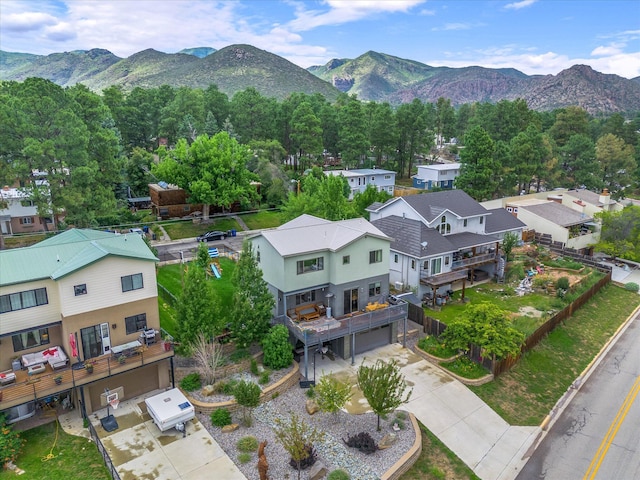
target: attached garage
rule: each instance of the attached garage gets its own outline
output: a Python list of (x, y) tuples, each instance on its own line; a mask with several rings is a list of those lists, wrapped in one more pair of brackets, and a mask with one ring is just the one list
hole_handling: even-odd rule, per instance
[(356, 334), (355, 341), (355, 354), (359, 354), (375, 348), (381, 347), (390, 343), (391, 333), (391, 326), (389, 325), (378, 327), (368, 331)]

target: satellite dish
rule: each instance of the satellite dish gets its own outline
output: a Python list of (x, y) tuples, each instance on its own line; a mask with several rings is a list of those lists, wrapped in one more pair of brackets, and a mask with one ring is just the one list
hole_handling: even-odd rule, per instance
[(425, 248), (426, 250), (426, 248), (428, 244), (428, 242), (427, 241), (423, 241), (422, 243), (421, 241), (421, 245), (424, 251)]

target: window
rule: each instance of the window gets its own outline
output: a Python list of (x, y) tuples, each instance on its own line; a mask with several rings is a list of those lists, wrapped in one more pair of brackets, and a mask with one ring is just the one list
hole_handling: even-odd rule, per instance
[(295, 301), (295, 306), (299, 305), (304, 304), (311, 302), (315, 302), (316, 298), (316, 294), (315, 289), (314, 291), (304, 292), (305, 293), (296, 294)]
[(411, 262), (411, 269), (415, 270), (416, 266), (416, 263), (415, 259), (412, 259)]
[(131, 275), (121, 277), (122, 291), (125, 292), (138, 289), (142, 289), (144, 285), (143, 284), (143, 277), (141, 272), (137, 274)]
[(12, 336), (12, 340), (14, 352), (15, 352), (39, 346), (49, 344), (49, 336), (47, 327), (33, 330), (20, 333)]
[(312, 259), (302, 260), (297, 262), (297, 274), (301, 274), (306, 273), (313, 271), (318, 271), (324, 269), (323, 264), (323, 257), (318, 257)]
[(375, 181), (375, 177), (372, 176), (371, 178), (371, 182), (374, 182)]
[(465, 219), (463, 221), (463, 226), (466, 227), (467, 227), (468, 223), (468, 221), (469, 220)]
[(480, 222), (478, 223), (483, 224), (484, 217), (482, 215), (480, 218)]
[(389, 180), (391, 179), (391, 175), (385, 175), (384, 178), (385, 180)]
[(186, 212), (190, 212), (191, 208), (190, 205), (186, 205), (184, 206), (183, 207), (183, 211)]
[(451, 226), (448, 222), (447, 224), (446, 216), (442, 216), (441, 219), (441, 223), (436, 228), (437, 231), (442, 234), (446, 234), (451, 233)]
[(344, 257), (343, 255), (342, 261), (343, 265), (351, 264), (350, 263), (350, 255), (345, 255)]
[(159, 215), (162, 216), (169, 216), (169, 209), (167, 208), (160, 208), (159, 211)]
[(436, 258), (438, 259), (432, 259), (431, 264), (431, 275), (435, 275), (441, 273), (441, 258)]
[(376, 296), (381, 294), (381, 282), (377, 282), (373, 283), (369, 283), (369, 297), (371, 297)]
[(370, 251), (369, 254), (369, 262), (370, 264), (382, 262), (382, 250), (380, 249), (378, 250)]
[(75, 296), (83, 295), (87, 294), (87, 291), (86, 284), (80, 284), (82, 285), (78, 285), (74, 286), (74, 290)]
[(398, 254), (394, 254), (394, 263), (398, 263), (399, 259), (399, 258)]
[(445, 260), (444, 262), (445, 266), (448, 266), (450, 262), (450, 257), (448, 256), (446, 256), (444, 260)]
[(40, 288), (38, 289), (20, 292), (0, 296), (0, 313), (5, 313), (37, 306), (48, 304), (46, 288)]
[(33, 202), (30, 200), (21, 200), (20, 202), (21, 206), (26, 207), (28, 207), (33, 206)]
[(126, 332), (127, 335), (135, 333), (141, 330), (146, 329), (147, 325), (146, 314), (144, 313), (125, 318)]
[(33, 223), (33, 218), (31, 217), (23, 217), (20, 219), (20, 223), (24, 225), (34, 224)]
[(257, 248), (256, 255), (256, 261), (259, 263), (261, 260), (260, 250), (258, 249)]

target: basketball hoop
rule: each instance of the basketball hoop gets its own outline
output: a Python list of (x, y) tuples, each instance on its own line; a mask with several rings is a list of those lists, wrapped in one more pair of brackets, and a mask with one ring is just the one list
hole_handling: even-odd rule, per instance
[(115, 411), (118, 408), (119, 404), (119, 400), (116, 398), (109, 402), (109, 404)]
[(106, 400), (107, 404), (113, 408), (115, 410), (117, 409), (119, 404), (118, 394), (119, 393), (115, 392), (114, 393), (110, 393), (106, 394)]

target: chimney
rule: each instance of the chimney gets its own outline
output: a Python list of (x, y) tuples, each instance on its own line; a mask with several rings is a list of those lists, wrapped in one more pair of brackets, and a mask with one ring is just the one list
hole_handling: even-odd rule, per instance
[(610, 197), (609, 192), (607, 188), (604, 188), (602, 192), (599, 197), (599, 203), (600, 203), (604, 206), (608, 205), (610, 202)]

